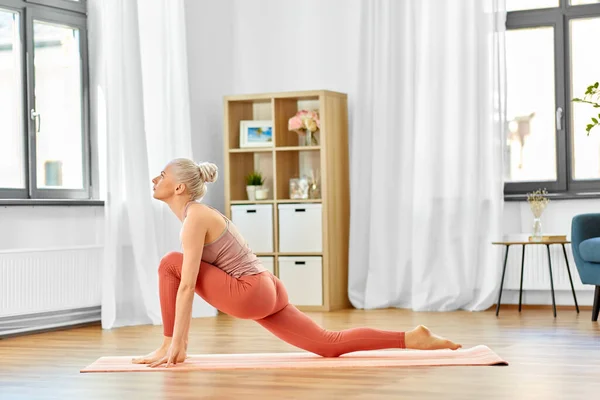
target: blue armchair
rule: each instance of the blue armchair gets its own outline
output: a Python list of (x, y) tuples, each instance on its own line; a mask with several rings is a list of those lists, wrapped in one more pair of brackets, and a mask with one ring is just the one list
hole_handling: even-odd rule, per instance
[(573, 256), (582, 282), (584, 284), (595, 285), (595, 294), (592, 315), (592, 321), (597, 321), (600, 310), (600, 213), (576, 215), (572, 220), (571, 233), (571, 244)]

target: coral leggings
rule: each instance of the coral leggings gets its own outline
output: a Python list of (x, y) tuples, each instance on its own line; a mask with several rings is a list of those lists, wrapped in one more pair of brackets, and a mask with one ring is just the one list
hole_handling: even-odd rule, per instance
[[(287, 293), (281, 281), (269, 272), (235, 278), (213, 265), (202, 262), (199, 271), (195, 292), (211, 305), (222, 312), (237, 318), (254, 320), (282, 340), (301, 349), (326, 357), (336, 357), (346, 353), (357, 351), (396, 348), (405, 348), (405, 332), (385, 331), (363, 327), (339, 331), (325, 330), (289, 302)], [(176, 297), (180, 281), (183, 258), (183, 253), (171, 252), (162, 258), (159, 269), (159, 287), (162, 316), (165, 336), (172, 337), (173, 333), (176, 307)]]

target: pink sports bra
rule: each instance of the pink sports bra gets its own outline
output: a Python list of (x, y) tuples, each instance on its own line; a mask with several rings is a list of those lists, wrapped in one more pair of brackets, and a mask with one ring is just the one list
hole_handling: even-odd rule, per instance
[[(219, 211), (213, 207), (204, 204), (218, 213), (226, 220), (226, 228), (218, 238), (211, 242), (204, 245), (202, 257), (202, 261), (213, 265), (221, 269), (228, 274), (236, 278), (247, 275), (254, 275), (266, 271), (258, 257), (253, 252), (246, 241), (231, 221)], [(186, 206), (184, 212), (184, 221), (187, 214), (187, 208), (194, 202), (189, 202)]]

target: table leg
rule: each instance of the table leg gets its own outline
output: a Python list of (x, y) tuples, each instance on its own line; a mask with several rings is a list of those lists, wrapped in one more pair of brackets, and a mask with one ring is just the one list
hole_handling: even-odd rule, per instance
[(502, 273), (501, 284), (498, 298), (496, 312), (496, 316), (498, 316), (500, 307), (502, 293), (504, 280), (507, 262), (507, 259), (510, 245), (506, 245), (506, 252), (504, 260), (503, 271)]
[(521, 275), (520, 283), (519, 302), (519, 307), (518, 309), (520, 313), (521, 311), (522, 297), (524, 268), (525, 247), (525, 245), (524, 244), (522, 247), (522, 256)]
[(577, 312), (578, 313), (579, 313), (579, 309), (578, 305), (575, 291), (570, 270), (569, 264), (565, 247), (564, 243), (563, 242), (562, 247), (564, 256), (567, 269), (573, 296)]
[(551, 245), (547, 244), (547, 250), (549, 266), (549, 271), (551, 287), (552, 300), (553, 304), (553, 310), (555, 319), (557, 315), (556, 312), (555, 296), (554, 289), (552, 271), (551, 261), (550, 250), (550, 246)]

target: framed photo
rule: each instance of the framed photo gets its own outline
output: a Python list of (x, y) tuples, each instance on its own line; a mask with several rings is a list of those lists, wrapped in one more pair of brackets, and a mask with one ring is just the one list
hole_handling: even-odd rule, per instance
[(240, 121), (240, 148), (272, 147), (273, 147), (273, 123), (269, 120), (250, 120), (248, 121)]

